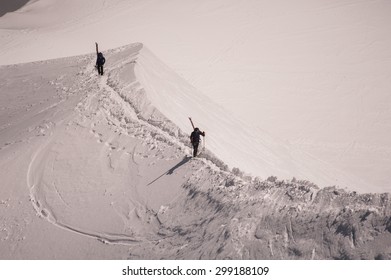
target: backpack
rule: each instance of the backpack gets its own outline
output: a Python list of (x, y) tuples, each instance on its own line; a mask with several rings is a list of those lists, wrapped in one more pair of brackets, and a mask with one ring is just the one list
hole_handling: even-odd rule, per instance
[(198, 131), (193, 131), (191, 134), (190, 139), (191, 137), (191, 142), (194, 143), (199, 143), (200, 141), (200, 137), (201, 133), (198, 129)]
[(98, 54), (97, 63), (99, 65), (104, 65), (105, 63), (105, 59), (102, 53), (100, 53)]

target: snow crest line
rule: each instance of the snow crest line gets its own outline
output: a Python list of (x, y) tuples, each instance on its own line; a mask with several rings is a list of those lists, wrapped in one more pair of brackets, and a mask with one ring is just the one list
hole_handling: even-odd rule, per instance
[[(191, 150), (189, 138), (189, 134), (182, 131), (180, 127), (157, 109), (149, 97), (149, 89), (143, 86), (138, 75), (142, 75), (146, 71), (144, 63), (145, 58), (140, 59), (141, 53), (146, 50), (147, 56), (151, 55), (144, 45), (140, 44), (135, 44), (136, 52), (132, 53), (128, 58), (110, 67), (107, 77), (103, 76), (99, 84), (101, 88), (109, 91), (114, 94), (114, 98), (118, 100), (116, 96), (118, 96), (126, 107), (130, 108), (140, 122), (154, 131), (160, 134), (171, 143), (179, 146), (186, 154), (191, 155)], [(228, 167), (223, 161), (218, 158), (209, 150), (203, 147), (203, 152), (198, 159), (202, 160), (216, 170), (228, 171)], [(161, 95), (169, 94), (169, 92), (162, 90)], [(134, 71), (137, 66), (142, 71)], [(122, 52), (130, 46), (122, 48)], [(184, 116), (186, 123), (188, 118)]]

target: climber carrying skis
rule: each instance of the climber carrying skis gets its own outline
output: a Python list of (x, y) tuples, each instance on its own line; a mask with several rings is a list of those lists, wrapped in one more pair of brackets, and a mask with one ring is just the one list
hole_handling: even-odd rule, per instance
[(96, 66), (98, 70), (98, 73), (101, 75), (103, 75), (103, 66), (105, 63), (105, 59), (102, 53), (98, 51), (98, 44), (96, 43), (95, 42), (96, 46), (96, 51), (97, 55)]
[(200, 135), (205, 136), (205, 132), (201, 132), (197, 126), (193, 131), (190, 136), (191, 142), (193, 146), (193, 157), (196, 157), (198, 152), (198, 148), (200, 140)]
[(200, 138), (201, 134), (204, 138), (205, 136), (205, 132), (201, 132), (198, 127), (195, 127), (191, 118), (189, 116), (189, 119), (194, 130), (193, 131), (190, 136), (190, 139), (193, 146), (193, 157), (195, 157), (197, 156), (198, 148), (200, 142)]

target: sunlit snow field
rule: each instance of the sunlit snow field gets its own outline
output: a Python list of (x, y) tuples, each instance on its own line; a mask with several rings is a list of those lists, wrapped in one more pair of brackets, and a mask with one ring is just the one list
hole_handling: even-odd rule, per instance
[[(389, 259), (391, 255), (389, 209), (390, 193), (391, 163), (391, 35), (390, 27), (391, 1), (307, 0), (286, 1), (186, 0), (42, 0), (20, 1), (2, 0), (1, 5), (0, 30), (0, 259), (303, 259)], [(192, 159), (189, 138), (192, 129), (189, 117), (206, 133), (199, 158)], [(95, 41), (106, 57), (105, 74), (98, 77), (95, 67)]]
[[(42, 0), (30, 2), (21, 9), (0, 18), (0, 64), (7, 64), (41, 60), (93, 52), (95, 41), (99, 41), (102, 51), (135, 42), (141, 42), (169, 67), (200, 91), (200, 108), (190, 112), (173, 110), (158, 98), (170, 100), (172, 92), (156, 92), (156, 106), (184, 130), (189, 113), (208, 134), (208, 147), (231, 167), (236, 167), (255, 176), (267, 177), (273, 175), (285, 178), (297, 177), (310, 180), (322, 186), (334, 184), (360, 191), (381, 192), (390, 190), (390, 107), (391, 32), (389, 28), (391, 5), (389, 1), (262, 1), (148, 1), (71, 1)], [(221, 109), (232, 118), (232, 122), (217, 112)], [(214, 104), (204, 102), (204, 96)], [(283, 167), (281, 161), (288, 162)], [(310, 167), (302, 167), (307, 163)]]

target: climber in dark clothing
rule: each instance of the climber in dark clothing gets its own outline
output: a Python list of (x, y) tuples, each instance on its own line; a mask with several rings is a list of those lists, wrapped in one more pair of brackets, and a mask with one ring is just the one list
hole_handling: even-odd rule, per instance
[(198, 127), (197, 128), (196, 127), (192, 133), (191, 132), (190, 139), (193, 146), (193, 157), (196, 157), (198, 152), (198, 148), (200, 140), (200, 135), (205, 136), (205, 132), (201, 132)]
[(103, 66), (105, 63), (105, 59), (102, 53), (100, 51), (97, 56), (96, 64), (97, 70), (98, 68), (98, 73), (101, 75), (103, 75)]

